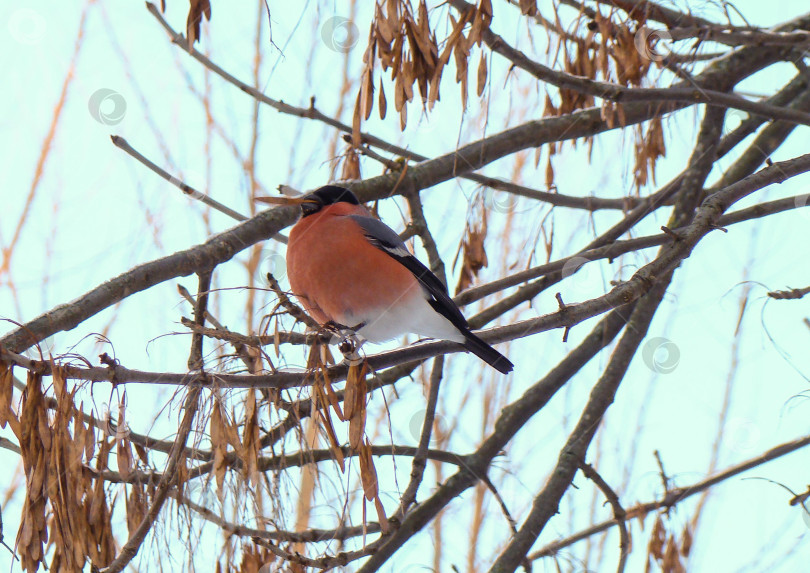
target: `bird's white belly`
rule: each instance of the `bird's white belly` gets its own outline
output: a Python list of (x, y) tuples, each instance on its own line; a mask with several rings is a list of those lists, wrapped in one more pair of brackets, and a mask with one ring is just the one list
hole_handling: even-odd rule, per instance
[(399, 336), (406, 333), (411, 333), (426, 337), (462, 342), (464, 338), (451, 322), (432, 308), (421, 291), (405, 297), (389, 307), (375, 309), (362, 315), (352, 313), (343, 324), (352, 325), (365, 322), (364, 326), (356, 332), (369, 342), (382, 342)]

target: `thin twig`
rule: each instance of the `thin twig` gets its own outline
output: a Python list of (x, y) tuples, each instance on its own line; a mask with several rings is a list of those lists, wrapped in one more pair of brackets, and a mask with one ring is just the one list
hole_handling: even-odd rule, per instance
[(234, 219), (238, 221), (246, 221), (248, 218), (213, 199), (207, 195), (193, 188), (170, 174), (137, 151), (121, 136), (113, 135), (111, 138), (114, 145), (124, 151), (164, 179), (178, 188), (185, 194)]
[[(681, 84), (667, 88), (630, 88), (617, 84), (593, 80), (562, 71), (554, 70), (529, 58), (522, 52), (512, 47), (501, 37), (484, 26), (482, 33), (483, 40), (491, 49), (540, 80), (562, 89), (567, 89), (609, 101), (626, 103), (646, 101), (667, 102), (690, 105), (701, 103), (722, 108), (732, 108), (774, 119), (786, 120), (805, 125), (810, 125), (810, 114), (800, 111), (747, 100), (739, 96), (703, 87), (695, 88)], [(448, 0), (456, 9), (463, 12), (473, 7), (464, 0)]]
[(582, 460), (579, 467), (583, 472), (603, 493), (613, 509), (614, 514), (614, 518), (619, 527), (620, 535), (620, 558), (617, 569), (617, 573), (623, 573), (625, 568), (630, 549), (630, 540), (626, 522), (626, 512), (622, 506), (616, 493), (593, 467)]
[(328, 343), (332, 336), (316, 333), (305, 333), (281, 331), (273, 335), (246, 335), (225, 329), (204, 327), (197, 325), (191, 320), (185, 317), (180, 317), (181, 324), (192, 331), (214, 339), (226, 341), (232, 343), (235, 348), (244, 348), (245, 346), (258, 347), (274, 345), (278, 336), (278, 342), (296, 345), (310, 345), (317, 340)]
[[(642, 518), (652, 511), (670, 508), (681, 502), (737, 475), (806, 447), (810, 446), (810, 434), (792, 441), (784, 443), (772, 448), (760, 455), (730, 467), (725, 470), (689, 486), (672, 488), (668, 488), (663, 497), (657, 500), (638, 504), (626, 509), (626, 519)], [(529, 555), (531, 560), (554, 555), (562, 549), (596, 534), (605, 531), (618, 524), (612, 519), (591, 526), (575, 534), (551, 543)]]
[[(586, 259), (591, 262), (602, 259), (612, 260), (626, 253), (662, 245), (670, 242), (672, 238), (667, 234), (663, 233), (630, 239), (614, 241), (602, 247), (587, 249), (555, 261), (524, 270), (464, 291), (454, 297), (454, 301), (461, 307), (500, 291), (563, 269), (573, 259)], [(803, 195), (798, 195), (766, 202), (725, 214), (717, 221), (717, 226), (727, 227), (737, 223), (744, 222), (803, 207), (810, 207), (810, 201), (806, 205), (801, 202)], [(681, 229), (675, 229), (674, 232), (679, 233)]]
[(296, 321), (301, 322), (311, 329), (320, 330), (320, 325), (305, 312), (302, 308), (295, 304), (281, 288), (276, 278), (271, 273), (267, 273), (266, 277), (269, 284), (269, 288), (275, 293), (279, 300), (278, 304), (286, 310)]
[(410, 511), (402, 523), (358, 571), (358, 573), (367, 573), (378, 570), (381, 565), (411, 537), (434, 518), (445, 506), (467, 489), (475, 485), (487, 471), (492, 461), (512, 438), (536, 412), (543, 408), (567, 381), (598, 353), (612, 341), (625, 324), (624, 312), (614, 311), (598, 323), (577, 348), (573, 350), (540, 380), (526, 391), (522, 397), (505, 408), (495, 422), (494, 431), (474, 453), (466, 457), (464, 466), (455, 474), (445, 481), (432, 495)]
[[(248, 369), (252, 367), (252, 358), (248, 353), (243, 339), (240, 339), (243, 335), (232, 333), (225, 327), (206, 309), (205, 315), (205, 319), (213, 325), (213, 329), (200, 326), (194, 322), (189, 320), (181, 316), (181, 323), (194, 331), (210, 337), (231, 342), (234, 350)], [(194, 307), (196, 302), (187, 289), (182, 285), (178, 283), (177, 288), (182, 297)]]
[(444, 361), (443, 357), (437, 357), (434, 361), (430, 379), (427, 403), (417, 452), (412, 462), (410, 480), (401, 498), (399, 509), (392, 519), (400, 521), (412, 504), (416, 502), (416, 494), (422, 481), (426, 464), (427, 453), (433, 427), (435, 412), (438, 402), (439, 388), (443, 373)]
[[(194, 307), (194, 324), (199, 327), (204, 327), (206, 318), (208, 298), (213, 274), (213, 270), (199, 272), (198, 292)], [(187, 365), (190, 371), (194, 371), (202, 369), (203, 365), (203, 355), (202, 351), (203, 343), (203, 335), (198, 332), (193, 332), (190, 353)]]
[(810, 292), (810, 286), (802, 288), (790, 288), (786, 290), (768, 292), (767, 295), (773, 299), (782, 300), (797, 300), (802, 298)]
[(156, 487), (155, 492), (151, 497), (152, 503), (138, 526), (110, 565), (101, 570), (101, 573), (117, 573), (123, 570), (135, 556), (151, 528), (155, 522), (166, 499), (169, 490), (177, 476), (176, 470), (181, 459), (198, 407), (198, 399), (201, 391), (199, 387), (194, 386), (189, 388), (183, 407), (184, 415), (171, 451), (170, 451), (165, 471)]
[[(163, 17), (153, 4), (147, 2), (147, 8), (168, 33), (174, 44), (180, 46), (205, 67), (260, 102), (269, 106), (280, 112), (297, 117), (316, 120), (348, 134), (352, 134), (352, 127), (324, 114), (312, 105), (308, 108), (297, 107), (269, 97), (260, 91), (230, 74), (194, 48), (188, 49), (185, 37), (174, 30)], [(546, 202), (553, 205), (594, 211), (601, 209), (615, 209), (624, 210), (636, 204), (637, 199), (632, 197), (617, 199), (590, 197), (576, 197), (537, 190), (477, 173), (456, 173), (461, 177), (495, 189)], [(391, 143), (367, 133), (361, 133), (362, 141), (385, 151), (410, 160), (421, 162), (427, 160), (427, 157)]]

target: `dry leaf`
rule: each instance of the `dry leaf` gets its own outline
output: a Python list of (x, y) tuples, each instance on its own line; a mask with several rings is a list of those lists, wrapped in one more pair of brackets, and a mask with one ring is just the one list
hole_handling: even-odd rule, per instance
[(487, 74), (487, 64), (485, 55), (483, 51), (482, 51), (478, 69), (477, 78), (477, 95), (480, 97), (483, 93), (486, 86)]
[[(344, 180), (357, 180), (361, 179), (359, 155), (353, 148), (347, 150), (344, 159), (343, 168), (341, 178)], [(326, 363), (329, 361), (325, 359), (321, 362)], [(324, 346), (320, 347), (328, 350), (328, 347)]]
[(41, 438), (41, 430), (50, 431), (46, 422), (42, 424), (40, 418), (46, 416), (46, 408), (42, 393), (40, 375), (29, 371), (20, 409), (20, 423), (21, 427), (20, 446), (24, 469), (27, 479), (26, 496), (23, 504), (22, 519), (17, 538), (17, 549), (20, 557), (22, 568), (31, 571), (37, 570), (43, 555), (43, 543), (47, 538), (45, 515), (47, 495), (45, 477), (49, 452)]
[(378, 494), (374, 499), (375, 509), (377, 513), (378, 517), (378, 521), (380, 525), (382, 533), (385, 534), (389, 532), (390, 528), (384, 509), (380, 498)]
[[(362, 444), (362, 439), (364, 435), (367, 415), (366, 406), (366, 400), (367, 386), (366, 377), (367, 367), (364, 361), (360, 366), (356, 365), (352, 365), (347, 376), (347, 382), (346, 386), (347, 390), (346, 396), (344, 398), (344, 410), (349, 421), (349, 443), (353, 450), (357, 450)], [(346, 404), (351, 397), (351, 404)], [(348, 390), (351, 386), (352, 390), (350, 394)], [(350, 407), (350, 414), (348, 409)]]
[(138, 457), (144, 465), (148, 465), (149, 463), (148, 453), (146, 449), (139, 444), (133, 444), (132, 445), (134, 448)]
[(692, 545), (693, 540), (691, 531), (687, 522), (684, 526), (682, 534), (682, 538), (681, 553), (684, 557), (688, 557), (690, 553)]
[(190, 0), (190, 6), (187, 19), (186, 30), (189, 50), (200, 37), (201, 23), (204, 14), (206, 20), (210, 21), (211, 17), (211, 11), (210, 0)]
[(360, 93), (358, 93), (352, 118), (352, 132), (351, 136), (352, 140), (352, 145), (359, 148), (362, 144), (361, 123), (362, 123), (361, 116), (361, 105)]
[(341, 403), (331, 384), (331, 380), (325, 375), (326, 371), (324, 371), (324, 378), (323, 383), (324, 390), (328, 404), (331, 405), (336, 414), (341, 421), (345, 421), (349, 418), (345, 417), (341, 407)]
[(661, 566), (663, 570), (668, 573), (685, 573), (685, 570), (681, 564), (678, 546), (674, 536), (670, 536)]
[(382, 81), (381, 77), (380, 82), (378, 98), (378, 107), (379, 115), (381, 120), (385, 119), (386, 114), (387, 110), (387, 103)]
[(320, 422), (326, 433), (330, 443), (330, 450), (341, 469), (341, 472), (345, 472), (345, 462), (342, 448), (340, 447), (328, 409), (320, 409), (316, 411), (317, 413), (317, 418)]
[(486, 210), (481, 208), (481, 219), (478, 225), (468, 224), (465, 230), (465, 236), (462, 242), (461, 248), (462, 254), (462, 263), (459, 280), (455, 290), (457, 294), (471, 286), (481, 269), (488, 265), (488, 261), (484, 243), (487, 235), (488, 224)]
[(133, 466), (133, 458), (129, 440), (125, 438), (118, 441), (116, 448), (116, 453), (118, 470), (124, 480), (128, 480), (131, 475)]
[(343, 411), (345, 419), (350, 419), (354, 416), (356, 399), (356, 395), (358, 391), (357, 386), (352, 368), (350, 367), (344, 391), (344, 398)]
[(135, 483), (130, 486), (130, 494), (126, 499), (126, 508), (127, 526), (130, 536), (137, 529), (145, 516), (147, 509), (145, 495), (143, 485), (139, 483)]
[(547, 163), (545, 174), (545, 183), (548, 188), (554, 187), (554, 169), (552, 164), (551, 153), (548, 158)]
[(537, 13), (537, 9), (536, 0), (520, 0), (519, 3), (521, 14), (531, 16), (535, 16)]
[(373, 77), (371, 69), (367, 67), (362, 76), (361, 80), (360, 103), (363, 119), (367, 121), (370, 117), (373, 106), (373, 96), (374, 92)]
[(395, 27), (396, 23), (388, 20), (383, 14), (381, 5), (377, 4), (375, 8), (375, 18), (374, 23), (375, 29), (385, 43), (390, 44), (394, 40), (396, 32)]
[(371, 451), (371, 444), (366, 440), (359, 446), (359, 460), (361, 479), (365, 498), (370, 501), (377, 497), (378, 491), (378, 483), (376, 469), (373, 462)]
[(7, 366), (4, 362), (0, 361), (0, 428), (5, 428), (7, 421), (13, 417), (13, 412), (11, 408), (13, 396), (13, 374), (11, 366)]
[(213, 453), (211, 472), (215, 478), (217, 486), (217, 492), (220, 497), (224, 494), (224, 480), (227, 467), (226, 460), (228, 437), (228, 432), (222, 410), (222, 406), (219, 396), (215, 396), (214, 405), (212, 409), (209, 424), (209, 430)]
[(658, 560), (663, 558), (664, 545), (666, 541), (666, 531), (660, 515), (657, 515), (650, 537), (648, 548), (648, 553)]
[(250, 387), (245, 398), (245, 421), (243, 435), (241, 456), (243, 463), (243, 473), (245, 477), (254, 487), (259, 481), (258, 461), (260, 445), (259, 438), (258, 409), (256, 399), (256, 390)]

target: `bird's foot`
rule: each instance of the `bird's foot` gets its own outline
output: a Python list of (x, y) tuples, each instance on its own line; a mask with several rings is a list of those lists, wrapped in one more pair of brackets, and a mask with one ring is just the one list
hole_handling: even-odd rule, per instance
[(364, 341), (360, 340), (355, 334), (350, 334), (342, 339), (338, 345), (338, 348), (344, 356), (347, 363), (351, 366), (355, 366), (362, 363), (363, 359), (359, 352), (360, 349)]
[(333, 321), (329, 321), (322, 325), (321, 330), (323, 333), (331, 335), (328, 341), (328, 344), (340, 344), (342, 340), (346, 337), (346, 331), (347, 327)]

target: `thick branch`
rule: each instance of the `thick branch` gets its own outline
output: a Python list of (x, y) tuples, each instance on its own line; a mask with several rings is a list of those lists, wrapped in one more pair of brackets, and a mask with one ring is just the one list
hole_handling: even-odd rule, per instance
[(671, 279), (671, 273), (639, 302), (633, 311), (627, 326), (601, 378), (594, 388), (577, 424), (562, 450), (557, 464), (544, 488), (534, 499), (531, 510), (520, 529), (489, 569), (490, 573), (505, 573), (515, 571), (521, 563), (550, 518), (557, 513), (561, 498), (570, 485), (582, 459), (586, 456), (588, 448), (607, 409), (613, 401), (617, 390), (638, 347), (646, 335), (647, 329)]
[(467, 457), (465, 466), (439, 487), (437, 491), (407, 514), (401, 525), (379, 548), (357, 572), (366, 573), (378, 570), (402, 545), (428, 523), (450, 502), (485, 476), (492, 460), (535, 413), (542, 409), (560, 388), (587, 363), (612, 341), (625, 324), (624, 313), (617, 310), (612, 312), (599, 323), (590, 334), (555, 367), (539, 381), (527, 390), (520, 399), (506, 407), (495, 422), (494, 431), (474, 454)]

